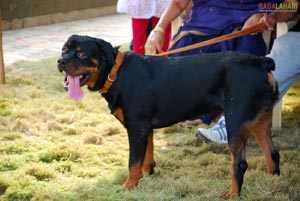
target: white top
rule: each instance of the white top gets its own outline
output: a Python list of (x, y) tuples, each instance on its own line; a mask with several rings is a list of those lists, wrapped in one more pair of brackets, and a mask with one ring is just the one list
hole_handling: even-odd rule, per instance
[(160, 17), (161, 16), (163, 12), (169, 4), (170, 0), (118, 0), (117, 5), (117, 12), (122, 13), (129, 13), (134, 18), (144, 19), (148, 19), (154, 16), (156, 17)]

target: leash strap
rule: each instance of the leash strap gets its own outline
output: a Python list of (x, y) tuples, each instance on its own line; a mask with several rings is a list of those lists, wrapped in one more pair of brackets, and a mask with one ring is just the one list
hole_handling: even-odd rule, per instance
[(246, 35), (259, 33), (265, 30), (266, 26), (263, 22), (243, 30), (237, 31), (218, 37), (191, 45), (176, 49), (161, 53), (156, 55), (157, 56), (165, 56), (176, 53), (187, 51), (192, 49), (199, 48), (217, 43), (232, 39)]

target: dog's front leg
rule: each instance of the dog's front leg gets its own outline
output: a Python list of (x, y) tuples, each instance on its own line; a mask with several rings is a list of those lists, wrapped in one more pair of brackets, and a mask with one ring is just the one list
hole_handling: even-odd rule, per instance
[(138, 128), (137, 126), (131, 127), (131, 126), (127, 128), (129, 140), (129, 147), (130, 151), (129, 158), (129, 174), (126, 182), (124, 185), (124, 189), (129, 189), (134, 187), (138, 185), (139, 180), (143, 175), (142, 168), (146, 150), (149, 132), (149, 129), (143, 126), (139, 126)]

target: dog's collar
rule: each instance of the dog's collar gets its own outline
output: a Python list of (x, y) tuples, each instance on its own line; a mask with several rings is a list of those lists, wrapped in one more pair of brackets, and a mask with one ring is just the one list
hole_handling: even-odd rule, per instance
[(122, 63), (124, 58), (124, 54), (123, 53), (119, 51), (116, 58), (115, 62), (116, 62), (114, 66), (112, 67), (110, 72), (107, 77), (107, 79), (104, 84), (102, 88), (98, 91), (101, 93), (106, 93), (110, 88), (115, 80), (116, 80), (118, 71)]

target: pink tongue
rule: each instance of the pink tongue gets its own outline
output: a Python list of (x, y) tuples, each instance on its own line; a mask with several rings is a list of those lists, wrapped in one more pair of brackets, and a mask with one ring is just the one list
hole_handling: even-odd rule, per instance
[(82, 99), (84, 95), (83, 91), (81, 90), (80, 83), (80, 77), (78, 76), (70, 76), (69, 74), (68, 79), (69, 77), (69, 83), (68, 94), (70, 98), (75, 100), (78, 101)]

